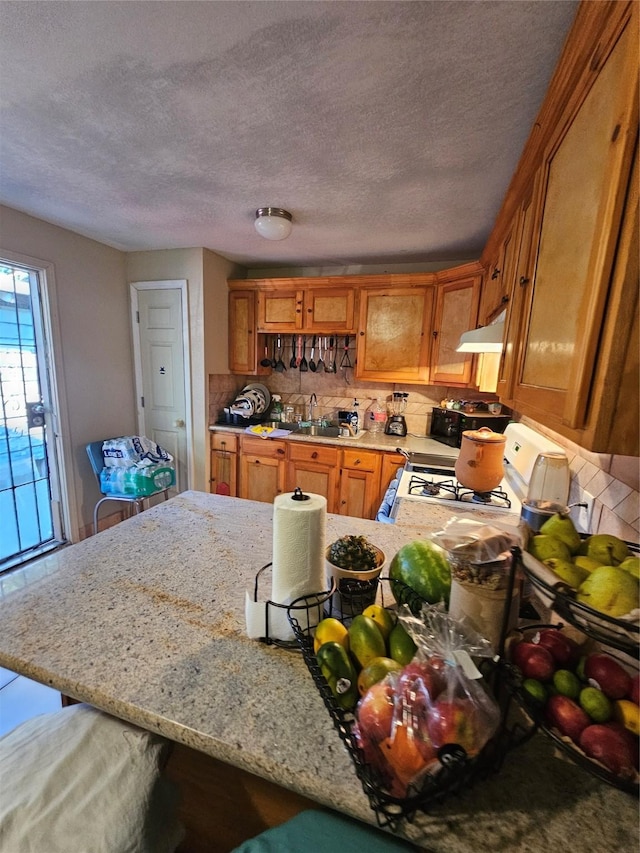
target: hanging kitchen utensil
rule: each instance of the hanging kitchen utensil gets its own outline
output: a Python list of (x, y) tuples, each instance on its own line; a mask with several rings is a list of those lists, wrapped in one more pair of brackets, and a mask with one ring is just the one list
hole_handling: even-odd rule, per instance
[(312, 372), (316, 372), (317, 368), (316, 362), (314, 360), (314, 355), (317, 341), (317, 337), (314, 335), (312, 340), (311, 355), (309, 362), (309, 370)]
[(278, 335), (277, 340), (278, 358), (276, 363), (275, 370), (280, 373), (286, 371), (286, 366), (282, 358), (283, 350), (281, 339), (280, 335)]
[(271, 365), (272, 369), (275, 369), (277, 364), (276, 353), (276, 340), (274, 337), (272, 344), (272, 356)]
[(340, 363), (340, 367), (345, 369), (352, 368), (349, 353), (349, 336), (345, 336), (345, 339), (343, 355)]
[(302, 357), (299, 368), (301, 372), (308, 372), (308, 365), (305, 352), (306, 350), (306, 337), (304, 337), (302, 345)]
[(271, 360), (268, 353), (268, 342), (265, 342), (264, 353), (264, 357), (259, 364), (263, 367), (271, 367)]
[(318, 345), (319, 359), (317, 365), (317, 371), (322, 373), (325, 369), (325, 366), (322, 355), (324, 344), (324, 349), (326, 352), (326, 338), (318, 337)]
[(325, 372), (330, 373), (336, 373), (335, 355), (334, 348), (334, 338), (330, 336), (329, 341), (329, 362), (325, 368)]
[(289, 366), (291, 369), (295, 369), (297, 366), (297, 361), (295, 349), (296, 339), (295, 335), (293, 335), (291, 345), (291, 358)]

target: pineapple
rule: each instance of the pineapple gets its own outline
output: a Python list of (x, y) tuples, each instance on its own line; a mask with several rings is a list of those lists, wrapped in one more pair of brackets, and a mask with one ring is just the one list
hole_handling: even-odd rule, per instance
[(340, 568), (353, 571), (369, 571), (375, 569), (379, 564), (379, 552), (364, 536), (346, 535), (333, 542), (329, 549), (328, 559), (331, 563)]

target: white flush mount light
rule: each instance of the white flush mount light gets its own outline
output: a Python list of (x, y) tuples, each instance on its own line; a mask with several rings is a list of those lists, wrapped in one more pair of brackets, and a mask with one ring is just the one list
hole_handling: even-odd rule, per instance
[(255, 227), (259, 235), (268, 240), (277, 241), (285, 239), (290, 235), (292, 228), (292, 215), (287, 211), (283, 209), (272, 207), (263, 207), (256, 210)]

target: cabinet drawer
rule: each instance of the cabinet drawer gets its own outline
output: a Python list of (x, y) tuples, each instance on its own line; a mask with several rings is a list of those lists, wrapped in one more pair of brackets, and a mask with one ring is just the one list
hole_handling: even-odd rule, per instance
[(336, 447), (310, 443), (306, 444), (294, 442), (290, 442), (288, 449), (288, 457), (291, 462), (312, 462), (318, 464), (338, 466), (338, 450)]
[(255, 438), (250, 436), (244, 437), (241, 438), (241, 445), (242, 453), (251, 456), (265, 458), (284, 459), (286, 452), (286, 446), (284, 442), (271, 439), (267, 439)]
[(238, 446), (238, 436), (225, 432), (211, 432), (211, 450), (220, 450), (233, 453), (237, 452)]
[(364, 451), (346, 449), (342, 451), (342, 467), (346, 468), (372, 472), (379, 470), (381, 455), (375, 451)]

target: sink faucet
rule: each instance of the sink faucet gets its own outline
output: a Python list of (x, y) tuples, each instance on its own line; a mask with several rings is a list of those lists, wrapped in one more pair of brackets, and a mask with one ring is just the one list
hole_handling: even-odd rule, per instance
[(314, 412), (318, 405), (317, 400), (316, 394), (312, 393), (310, 397), (308, 408), (308, 420), (313, 422), (314, 418)]

